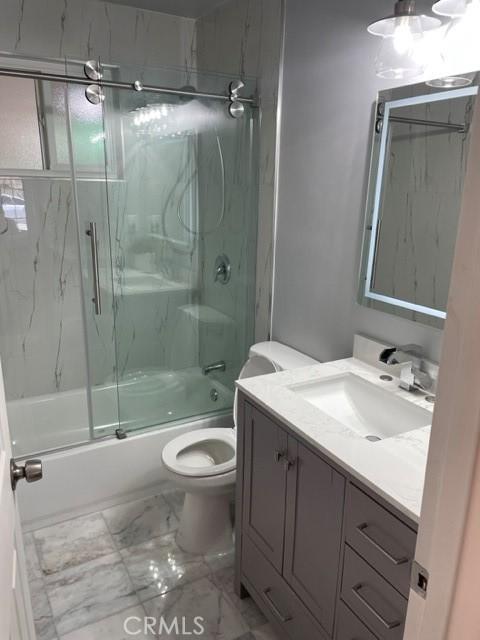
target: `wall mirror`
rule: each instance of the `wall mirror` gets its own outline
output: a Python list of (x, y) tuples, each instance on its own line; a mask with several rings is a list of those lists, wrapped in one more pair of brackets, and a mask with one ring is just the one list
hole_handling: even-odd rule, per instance
[(370, 173), (367, 199), (359, 294), (360, 303), (369, 307), (441, 328), (444, 323), (467, 158), (471, 117), (478, 89), (479, 74), (451, 77), (380, 92), (375, 106)]

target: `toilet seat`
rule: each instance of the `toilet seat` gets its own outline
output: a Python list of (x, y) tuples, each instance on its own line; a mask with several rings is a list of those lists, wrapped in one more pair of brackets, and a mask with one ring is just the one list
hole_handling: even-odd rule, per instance
[(236, 439), (234, 431), (228, 428), (211, 428), (192, 431), (175, 438), (164, 447), (162, 454), (162, 459), (166, 468), (179, 475), (190, 477), (202, 477), (222, 475), (234, 470), (236, 466)]

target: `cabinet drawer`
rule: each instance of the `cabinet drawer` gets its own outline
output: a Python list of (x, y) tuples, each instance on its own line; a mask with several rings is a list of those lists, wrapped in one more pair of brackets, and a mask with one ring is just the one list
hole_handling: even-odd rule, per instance
[(416, 533), (401, 521), (356, 487), (350, 483), (347, 496), (346, 509), (346, 541), (397, 589), (408, 599), (409, 588), (411, 565), (415, 553)]
[(248, 536), (244, 536), (242, 550), (242, 582), (245, 578), (245, 585), (251, 592), (260, 607), (269, 618), (275, 620), (292, 640), (326, 640), (327, 637), (308, 610), (296, 595), (260, 552)]
[(338, 608), (336, 640), (378, 640), (350, 610), (343, 602), (339, 602)]
[(402, 640), (407, 606), (407, 600), (403, 597), (355, 552), (346, 545), (341, 593), (341, 597), (354, 613), (382, 640)]

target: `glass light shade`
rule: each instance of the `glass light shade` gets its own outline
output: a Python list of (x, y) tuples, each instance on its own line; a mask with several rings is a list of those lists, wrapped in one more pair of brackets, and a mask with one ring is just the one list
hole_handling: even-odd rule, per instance
[(480, 62), (480, 0), (473, 0), (467, 4), (466, 10), (463, 16), (453, 19), (446, 30), (441, 49), (441, 53), (445, 66), (449, 70), (449, 74), (456, 73), (462, 71), (469, 71), (478, 69)]
[(465, 14), (467, 8), (468, 0), (440, 0), (432, 6), (432, 11), (438, 15), (454, 18), (462, 16)]
[(388, 17), (377, 21), (371, 24), (367, 27), (367, 31), (372, 35), (384, 37), (395, 37), (399, 30), (404, 31), (409, 31), (414, 35), (421, 35), (426, 31), (438, 28), (442, 24), (438, 18), (422, 15), (406, 15), (404, 16), (398, 16)]
[(405, 36), (399, 37), (392, 37), (384, 38), (378, 53), (375, 67), (377, 76), (391, 80), (412, 78), (422, 74), (424, 70), (424, 65), (418, 54), (417, 46), (421, 41), (421, 36)]
[(459, 88), (465, 87), (471, 85), (473, 81), (475, 74), (471, 73), (472, 74), (455, 75), (451, 76), (447, 76), (427, 81), (426, 85), (436, 88), (446, 89)]

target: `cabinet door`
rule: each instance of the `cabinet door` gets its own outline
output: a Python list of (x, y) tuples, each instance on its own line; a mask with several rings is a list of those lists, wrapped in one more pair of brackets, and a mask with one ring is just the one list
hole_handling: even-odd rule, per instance
[(334, 617), (340, 557), (342, 521), (345, 486), (345, 479), (320, 458), (293, 438), (288, 437), (288, 458), (290, 465), (287, 476), (287, 496), (285, 541), (284, 576), (294, 590), (318, 620), (330, 637), (333, 633)]
[(277, 424), (247, 403), (245, 413), (244, 491), (243, 528), (264, 555), (280, 573), (282, 569), (284, 537), (286, 481), (284, 461), (287, 451), (287, 435)]

